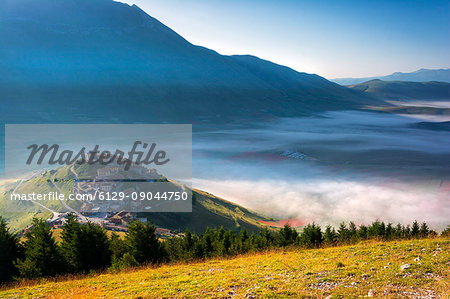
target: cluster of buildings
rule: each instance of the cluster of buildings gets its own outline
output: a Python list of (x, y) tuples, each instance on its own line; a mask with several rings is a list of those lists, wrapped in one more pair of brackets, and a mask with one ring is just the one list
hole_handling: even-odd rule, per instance
[[(137, 213), (125, 211), (123, 205), (127, 205), (127, 201), (99, 201), (95, 197), (100, 192), (120, 192), (129, 195), (133, 192), (137, 192), (139, 188), (137, 183), (135, 187), (128, 182), (138, 179), (146, 181), (155, 181), (162, 178), (155, 169), (149, 169), (143, 166), (133, 163), (128, 171), (124, 171), (124, 165), (108, 165), (104, 167), (97, 168), (95, 178), (91, 179), (80, 179), (73, 169), (72, 170), (77, 177), (74, 183), (73, 190), (73, 194), (90, 195), (91, 200), (83, 200), (79, 216), (80, 223), (85, 223), (89, 221), (100, 225), (107, 230), (123, 232), (127, 232), (129, 223), (136, 220), (146, 223), (148, 218), (141, 218), (137, 217)], [(59, 229), (63, 227), (66, 222), (69, 212), (65, 213), (55, 213), (52, 218), (46, 221), (53, 229)], [(155, 233), (160, 238), (165, 238), (179, 236), (168, 229), (157, 227)], [(22, 235), (31, 230), (34, 226), (30, 225), (21, 232)]]
[[(88, 201), (83, 201), (81, 212), (84, 216), (92, 216), (98, 213), (108, 211), (118, 211), (124, 208), (126, 201), (121, 202), (117, 201), (112, 202), (108, 201), (96, 201), (102, 192), (105, 197), (105, 193), (109, 193), (116, 192), (121, 194), (126, 198), (131, 198), (132, 192), (138, 192), (138, 184), (133, 185), (129, 183), (134, 179), (143, 179), (147, 181), (155, 181), (161, 178), (155, 169), (149, 169), (143, 166), (135, 164), (132, 164), (129, 170), (125, 171), (123, 165), (110, 165), (96, 169), (96, 177), (93, 179), (79, 179), (74, 182), (73, 190), (73, 194), (87, 195), (90, 200)], [(128, 183), (125, 187), (124, 183)]]
[[(110, 213), (106, 218), (99, 220), (97, 217), (97, 221), (93, 221), (100, 225), (106, 230), (120, 232), (127, 232), (128, 228), (127, 227), (129, 223), (133, 221), (138, 220), (146, 224), (148, 218), (138, 218), (136, 213), (129, 212), (125, 211), (120, 211), (116, 213)], [(53, 229), (61, 229), (66, 222), (67, 216), (71, 213), (67, 212), (68, 213), (62, 213), (57, 215), (52, 218), (47, 220), (47, 222), (51, 227)], [(183, 236), (183, 234), (177, 234), (173, 232), (169, 229), (164, 228), (156, 227), (155, 232), (158, 238), (164, 239), (172, 237), (176, 237)], [(33, 229), (33, 225), (29, 224), (23, 231), (21, 231), (19, 235), (22, 236), (29, 231)], [(86, 223), (86, 220), (79, 219), (80, 223)], [(92, 219), (86, 218), (90, 221)]]
[[(147, 218), (137, 218), (137, 213), (128, 212), (124, 211), (120, 211), (106, 218), (102, 225), (105, 229), (115, 231), (121, 231), (126, 232), (128, 231), (127, 227), (129, 223), (135, 220), (138, 220), (144, 223), (147, 223)], [(160, 238), (164, 238), (177, 236), (179, 236), (171, 231), (172, 230), (157, 227), (155, 230), (155, 234)]]

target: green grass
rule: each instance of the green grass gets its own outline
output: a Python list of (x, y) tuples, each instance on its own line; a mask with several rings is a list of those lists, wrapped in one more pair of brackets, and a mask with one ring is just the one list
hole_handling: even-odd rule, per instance
[(218, 228), (222, 226), (226, 229), (237, 230), (244, 228), (251, 232), (256, 233), (264, 227), (267, 227), (258, 221), (273, 221), (273, 219), (259, 215), (254, 212), (206, 192), (200, 190), (192, 189), (193, 194), (192, 213), (139, 213), (138, 217), (146, 217), (150, 223), (154, 224), (160, 227), (167, 228), (179, 232), (183, 232), (188, 228), (191, 232), (202, 233), (208, 228)]
[[(20, 180), (1, 186), (0, 191), (0, 214), (8, 223), (10, 228), (15, 231), (19, 231), (23, 229), (31, 223), (33, 217), (43, 218), (46, 219), (52, 216), (51, 212), (41, 207), (30, 202), (21, 201), (10, 203), (5, 200), (9, 198), (11, 192), (18, 184)], [(22, 194), (26, 194), (37, 193), (44, 194), (57, 191), (50, 181), (54, 172), (48, 171), (47, 172), (21, 184), (15, 193)], [(62, 212), (66, 210), (59, 201), (40, 201), (40, 203), (57, 212)], [(73, 182), (57, 182), (58, 185), (67, 197), (72, 190)], [(55, 178), (72, 178), (69, 173), (69, 167), (65, 166), (58, 169)], [(69, 202), (70, 205), (81, 204), (77, 202)], [(12, 206), (14, 203), (15, 207)]]
[[(214, 228), (218, 228), (222, 226), (226, 229), (238, 230), (244, 228), (251, 232), (257, 232), (264, 227), (259, 221), (273, 221), (274, 219), (262, 216), (254, 212), (230, 202), (203, 191), (197, 190), (193, 190), (193, 198), (192, 213), (139, 213), (138, 217), (146, 217), (150, 223), (179, 232), (183, 232), (188, 229), (196, 233), (203, 233), (207, 227)], [(43, 208), (30, 202), (18, 202), (15, 210), (23, 212), (9, 213), (0, 205), (0, 214), (8, 222), (10, 227), (15, 231), (20, 231), (30, 224), (33, 217), (47, 218), (51, 218), (51, 213)], [(53, 191), (57, 191), (50, 181), (54, 172), (49, 171), (24, 183), (15, 192), (27, 194), (32, 192), (44, 194)], [(55, 178), (59, 180), (56, 183), (61, 189), (67, 198), (72, 191), (73, 185), (73, 175), (70, 171), (70, 166), (65, 166), (58, 169)], [(95, 167), (89, 167), (77, 166), (75, 169), (80, 177), (90, 177), (95, 176)], [(59, 201), (48, 201), (40, 203), (57, 212), (62, 212), (67, 211)], [(18, 183), (18, 181), (1, 187), (0, 192), (0, 198), (8, 195)], [(81, 207), (82, 201), (67, 201), (68, 205), (77, 210)]]
[[(39, 283), (25, 281), (12, 288), (0, 291), (0, 297), (65, 297), (131, 298), (142, 297), (206, 297), (261, 297), (268, 298), (313, 296), (321, 298), (331, 295), (335, 298), (362, 297), (371, 294), (375, 297), (412, 297), (430, 294), (448, 299), (450, 286), (448, 281), (450, 238), (437, 238), (433, 239), (384, 242), (366, 242), (355, 245), (331, 248), (306, 250), (296, 248), (263, 253), (250, 254), (229, 259), (216, 259), (188, 264), (163, 265), (157, 268), (143, 268), (114, 273), (107, 273), (70, 280), (61, 279), (53, 282), (43, 280)], [(407, 270), (400, 270), (403, 264), (412, 264)], [(420, 261), (413, 261), (420, 256)]]

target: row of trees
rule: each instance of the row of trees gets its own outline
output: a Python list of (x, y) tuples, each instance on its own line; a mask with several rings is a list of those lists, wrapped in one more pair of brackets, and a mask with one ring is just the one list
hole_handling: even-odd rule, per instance
[(115, 233), (109, 237), (102, 227), (94, 223), (80, 224), (74, 215), (69, 215), (61, 233), (61, 242), (57, 243), (47, 222), (41, 219), (33, 219), (32, 228), (24, 234), (24, 242), (20, 242), (18, 235), (11, 232), (6, 223), (0, 216), (0, 283), (9, 281), (15, 278), (28, 278), (47, 277), (71, 273), (87, 273), (92, 271), (105, 269), (109, 267), (116, 268), (151, 263), (157, 263), (165, 259), (164, 244), (159, 241), (155, 233), (155, 227), (138, 221), (131, 223), (128, 227), (128, 232), (123, 240)]
[[(222, 228), (218, 229), (207, 229), (204, 234), (196, 235), (187, 231), (183, 237), (176, 237), (160, 242), (155, 233), (155, 227), (138, 221), (132, 222), (128, 227), (128, 232), (123, 239), (114, 233), (109, 237), (102, 227), (93, 223), (80, 224), (75, 216), (69, 215), (61, 233), (61, 242), (56, 242), (50, 227), (44, 220), (34, 219), (32, 228), (24, 236), (24, 241), (20, 242), (18, 235), (11, 232), (4, 221), (0, 216), (0, 282), (5, 282), (17, 278), (27, 278), (46, 277), (70, 273), (83, 273), (110, 268), (117, 269), (147, 264), (181, 260), (186, 261), (203, 258), (234, 255), (243, 253), (297, 245), (309, 248), (352, 243), (371, 238), (388, 240), (395, 239), (421, 238), (437, 234), (428, 228), (426, 223), (419, 225), (416, 220), (411, 226), (394, 225), (376, 221), (368, 226), (362, 225), (358, 227), (352, 222), (347, 225), (342, 223), (337, 230), (328, 225), (323, 232), (320, 226), (313, 223), (304, 227), (301, 233), (287, 225), (275, 232), (264, 228), (256, 234), (250, 234), (244, 229), (236, 232)], [(449, 234), (449, 227), (443, 234)]]
[[(183, 238), (176, 238), (170, 239), (165, 242), (165, 248), (168, 258), (173, 261), (178, 260), (188, 260), (207, 257), (224, 256), (281, 247), (296, 245), (307, 248), (315, 248), (323, 246), (332, 246), (355, 243), (364, 240), (370, 239), (387, 240), (400, 239), (423, 238), (437, 235), (437, 233), (429, 229), (428, 225), (423, 222), (421, 226), (416, 220), (411, 226), (403, 226), (399, 224), (395, 226), (377, 220), (368, 226), (362, 225), (358, 227), (352, 222), (348, 224), (342, 223), (337, 230), (328, 224), (324, 230), (318, 225), (314, 223), (306, 225), (300, 233), (296, 230), (288, 225), (286, 225), (278, 231), (273, 233), (266, 228), (262, 230), (256, 235), (249, 235), (245, 229), (237, 233), (231, 231), (227, 231), (222, 228), (215, 230), (209, 229), (202, 235), (197, 236), (187, 232)], [(448, 233), (448, 229), (442, 233)]]

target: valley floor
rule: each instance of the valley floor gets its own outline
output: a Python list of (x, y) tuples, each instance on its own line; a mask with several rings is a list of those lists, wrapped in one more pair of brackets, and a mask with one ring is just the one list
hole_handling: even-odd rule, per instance
[(349, 246), (310, 250), (293, 249), (245, 255), (230, 259), (216, 259), (188, 264), (165, 265), (158, 268), (144, 268), (116, 273), (107, 273), (96, 276), (88, 276), (80, 279), (55, 282), (42, 282), (38, 284), (23, 282), (15, 288), (0, 290), (0, 298), (21, 297), (59, 297), (72, 298), (95, 297), (99, 298), (128, 297), (234, 297), (238, 298), (315, 296), (320, 298), (332, 295), (348, 297), (366, 296), (381, 297), (444, 298), (449, 297), (450, 238), (438, 238), (434, 239), (384, 242), (367, 242)]

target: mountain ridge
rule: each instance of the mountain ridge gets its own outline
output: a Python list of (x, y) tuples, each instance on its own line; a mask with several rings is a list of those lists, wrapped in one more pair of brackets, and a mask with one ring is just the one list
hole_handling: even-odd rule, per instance
[(372, 79), (372, 80), (365, 82), (348, 86), (349, 88), (372, 94), (378, 97), (389, 100), (450, 100), (450, 83), (432, 81), (428, 82), (393, 81), (386, 81), (378, 79)]
[(407, 73), (403, 72), (395, 72), (389, 75), (384, 76), (380, 76), (357, 78), (342, 78), (330, 79), (330, 81), (337, 83), (341, 85), (352, 85), (361, 83), (376, 79), (379, 79), (385, 81), (402, 81), (423, 82), (432, 81), (445, 82), (450, 83), (450, 68), (438, 69), (430, 69), (422, 68), (416, 71)]
[(365, 105), (383, 102), (361, 92), (342, 87), (319, 76), (303, 73), (251, 56), (223, 56), (212, 50), (192, 44), (138, 7), (108, 0), (74, 0), (70, 1), (52, 0), (3, 0), (0, 4), (1, 39), (5, 41), (0, 48), (0, 90), (6, 96), (0, 102), (5, 120), (11, 122), (21, 114), (32, 122), (62, 121), (60, 115), (65, 112), (64, 122), (79, 122), (80, 118), (98, 121), (116, 119), (120, 122), (181, 122), (204, 121), (221, 122), (231, 120), (253, 119), (262, 113), (277, 116), (293, 116), (328, 110), (357, 109)]

